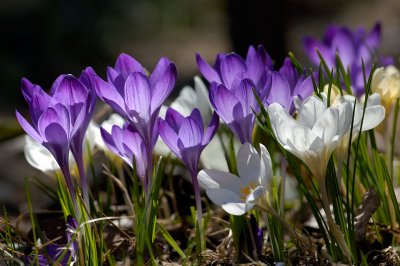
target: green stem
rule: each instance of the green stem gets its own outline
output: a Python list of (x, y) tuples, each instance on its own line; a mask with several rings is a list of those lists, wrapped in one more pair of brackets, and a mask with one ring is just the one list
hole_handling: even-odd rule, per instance
[(320, 189), (323, 207), (326, 214), (327, 219), (329, 228), (331, 230), (332, 234), (335, 238), (339, 246), (342, 250), (346, 257), (351, 261), (352, 259), (351, 253), (349, 248), (344, 238), (343, 232), (341, 230), (335, 222), (332, 215), (329, 204), (329, 199), (326, 188), (326, 183), (325, 178), (320, 178)]

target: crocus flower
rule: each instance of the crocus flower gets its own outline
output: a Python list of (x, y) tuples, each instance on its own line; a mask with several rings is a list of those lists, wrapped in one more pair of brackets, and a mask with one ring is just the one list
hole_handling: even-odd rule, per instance
[(177, 72), (174, 63), (165, 57), (160, 59), (149, 78), (144, 68), (133, 58), (125, 54), (121, 54), (118, 58), (114, 68), (109, 67), (107, 71), (107, 77), (108, 83), (95, 76), (96, 91), (99, 97), (108, 104), (119, 114), (132, 124), (141, 135), (148, 147), (153, 147), (158, 137), (157, 130), (154, 130), (160, 107), (164, 101), (169, 95), (175, 84)]
[(142, 137), (146, 147), (148, 168), (145, 178), (145, 186), (149, 187), (153, 170), (152, 151), (158, 137), (158, 132), (156, 123), (161, 105), (171, 92), (175, 84), (177, 72), (174, 63), (165, 57), (161, 58), (150, 76), (148, 77), (145, 70), (138, 61), (126, 54), (121, 54), (118, 58), (114, 68), (109, 67), (107, 73), (107, 82), (94, 75), (94, 81), (97, 94), (102, 100), (108, 104), (119, 114), (131, 123), (131, 124)]
[(133, 167), (133, 159), (135, 159), (136, 166), (138, 175), (143, 182), (146, 175), (146, 171), (148, 166), (147, 157), (147, 151), (142, 137), (132, 125), (127, 123), (121, 128), (118, 126), (114, 125), (111, 130), (111, 134), (107, 132), (104, 128), (101, 128), (101, 134), (103, 138), (104, 142), (110, 150), (116, 154), (121, 158), (131, 167)]
[[(205, 126), (207, 126), (211, 120), (213, 111), (211, 105), (208, 95), (208, 91), (202, 80), (197, 75), (194, 79), (194, 88), (186, 86), (182, 89), (178, 97), (169, 106), (184, 116), (189, 116), (192, 111), (196, 108), (198, 108), (200, 112)], [(200, 159), (200, 164), (206, 168), (222, 170), (227, 170), (228, 168), (223, 149), (220, 138), (213, 138), (209, 144), (205, 148), (201, 154)], [(156, 154), (168, 156), (170, 153), (173, 157), (174, 155), (161, 139), (159, 138), (154, 148)], [(160, 111), (160, 117), (164, 119), (167, 111), (168, 107), (163, 105)]]
[[(21, 126), (26, 132), (31, 137), (50, 151), (58, 163), (66, 181), (67, 185), (76, 208), (75, 189), (70, 175), (69, 166), (69, 150), (74, 146), (78, 146), (78, 141), (81, 138), (75, 138), (76, 134), (81, 134), (81, 130), (85, 127), (86, 120), (92, 106), (92, 99), (88, 88), (78, 79), (71, 75), (61, 75), (53, 84), (50, 95), (46, 94), (40, 87), (31, 83), (25, 79), (22, 80), (22, 90), (26, 101), (28, 102), (32, 125), (16, 110), (17, 119)], [(87, 191), (87, 186), (86, 182), (82, 182), (82, 190)]]
[[(330, 26), (326, 31), (322, 42), (319, 41), (311, 37), (306, 37), (304, 40), (304, 45), (308, 56), (313, 63), (318, 66), (320, 62), (318, 55), (315, 49), (317, 48), (326, 62), (329, 69), (336, 70), (336, 54), (337, 52), (343, 64), (345, 69), (349, 68), (353, 87), (353, 91), (356, 96), (361, 96), (364, 92), (364, 87), (362, 65), (362, 60), (365, 64), (366, 76), (370, 73), (375, 54), (376, 54), (380, 44), (381, 32), (381, 27), (379, 23), (377, 23), (367, 35), (363, 27), (359, 27), (353, 32), (346, 27)], [(391, 63), (391, 59), (380, 62), (383, 64)]]
[(199, 172), (198, 179), (201, 185), (206, 191), (207, 195), (213, 203), (222, 207), (227, 213), (234, 215), (242, 215), (253, 208), (257, 203), (259, 198), (267, 192), (268, 183), (272, 177), (272, 167), (270, 155), (264, 145), (260, 144), (260, 154), (250, 143), (245, 143), (239, 148), (236, 159), (239, 176), (226, 172), (215, 170), (203, 170)]
[(314, 90), (311, 76), (306, 77), (305, 74), (299, 76), (297, 71), (291, 62), (290, 58), (286, 58), (282, 66), (279, 71), (275, 71), (271, 72), (272, 80), (271, 91), (267, 99), (267, 104), (278, 103), (281, 105), (292, 115), (295, 111), (295, 101), (300, 102), (300, 103), (312, 94)]
[(391, 65), (384, 68), (380, 68), (376, 69), (373, 75), (371, 86), (371, 91), (374, 92), (379, 93), (381, 97), (382, 103), (386, 110), (386, 113), (389, 114), (393, 105), (396, 101), (399, 96), (400, 98), (400, 72), (395, 66)]
[(229, 127), (237, 137), (241, 143), (251, 142), (252, 132), (254, 126), (255, 118), (254, 110), (256, 113), (260, 108), (254, 95), (252, 82), (248, 79), (243, 79), (238, 85), (233, 87), (229, 90), (224, 85), (213, 82), (211, 83), (210, 94), (210, 100), (212, 105), (216, 112), (220, 117)]
[(207, 129), (204, 131), (203, 119), (202, 118), (199, 109), (194, 109), (188, 117), (183, 116), (170, 107), (167, 111), (165, 120), (160, 119), (159, 128), (161, 137), (165, 143), (171, 150), (179, 158), (184, 162), (191, 172), (197, 172), (198, 164), (201, 152), (214, 136), (218, 128), (219, 122), (218, 116), (214, 113)]
[(196, 54), (196, 59), (199, 70), (206, 80), (210, 83), (215, 82), (222, 85), (229, 90), (231, 90), (239, 85), (239, 84), (243, 79), (247, 79), (250, 81), (251, 85), (257, 92), (261, 100), (264, 101), (270, 92), (271, 82), (269, 71), (273, 69), (273, 64), (271, 58), (266, 52), (263, 46), (259, 45), (256, 50), (253, 46), (250, 46), (245, 60), (236, 53), (224, 54), (218, 54), (213, 68), (198, 54)]
[[(33, 124), (33, 128), (29, 126), (26, 120), (17, 112), (17, 118), (27, 134), (47, 148), (53, 155), (60, 166), (64, 174), (69, 169), (68, 164), (69, 150), (71, 150), (78, 167), (81, 180), (81, 185), (85, 202), (88, 207), (88, 190), (86, 177), (83, 162), (83, 143), (84, 137), (93, 113), (96, 97), (92, 85), (90, 77), (95, 72), (90, 68), (86, 68), (78, 79), (71, 75), (60, 75), (53, 84), (49, 95), (44, 92), (38, 85), (33, 84), (24, 78), (22, 81), (22, 90), (25, 100), (29, 103), (31, 117)], [(50, 127), (56, 127), (53, 133), (54, 140), (46, 139), (46, 132), (40, 132), (39, 124), (42, 124), (45, 117), (49, 120), (44, 124), (49, 123), (44, 130), (50, 131)], [(39, 136), (35, 135), (32, 129), (39, 133)], [(58, 141), (58, 144), (51, 144)]]
[(203, 120), (198, 109), (194, 109), (188, 117), (183, 116), (170, 107), (167, 111), (165, 120), (160, 119), (159, 125), (160, 135), (164, 142), (171, 150), (175, 155), (181, 159), (190, 171), (194, 190), (197, 210), (197, 221), (200, 232), (200, 237), (202, 244), (202, 248), (204, 247), (203, 243), (202, 214), (200, 191), (199, 184), (197, 179), (198, 165), (199, 159), (202, 151), (211, 140), (217, 131), (219, 124), (219, 117), (214, 113), (206, 130), (204, 130)]
[(276, 103), (272, 104), (268, 107), (268, 112), (274, 133), (278, 141), (284, 149), (293, 154), (306, 164), (319, 183), (319, 187), (324, 208), (327, 214), (328, 224), (331, 231), (345, 255), (350, 258), (350, 252), (340, 228), (336, 225), (329, 208), (328, 197), (325, 180), (325, 175), (328, 161), (332, 153), (339, 144), (344, 136), (350, 129), (352, 118), (351, 102), (346, 101), (338, 106), (328, 108), (322, 100), (315, 96), (312, 96), (304, 101), (298, 112), (298, 117), (296, 121), (281, 105)]

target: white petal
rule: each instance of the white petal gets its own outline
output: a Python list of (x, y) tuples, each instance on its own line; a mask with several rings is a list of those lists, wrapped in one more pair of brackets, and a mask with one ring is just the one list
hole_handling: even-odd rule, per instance
[(246, 199), (246, 203), (252, 204), (256, 204), (259, 198), (266, 195), (266, 191), (264, 187), (260, 186), (259, 186), (253, 190), (247, 197)]
[(376, 127), (377, 126), (384, 120), (385, 116), (385, 109), (383, 106), (379, 105), (374, 105), (376, 106), (367, 107), (365, 111), (365, 114), (362, 127), (362, 131), (370, 130), (371, 129)]
[(244, 184), (247, 184), (251, 182), (259, 182), (260, 172), (265, 170), (260, 168), (265, 166), (261, 164), (261, 160), (260, 156), (257, 151), (252, 145), (248, 143), (244, 143), (239, 149), (237, 156), (237, 167), (239, 175)]
[(339, 112), (337, 109), (333, 108), (328, 108), (321, 114), (320, 115), (317, 120), (312, 129), (313, 133), (323, 140), (326, 143), (330, 141), (335, 135), (338, 135), (337, 131), (338, 127)]
[(287, 133), (287, 129), (292, 127), (296, 127), (297, 125), (296, 121), (286, 112), (282, 106), (277, 103), (272, 103), (268, 108), (268, 112), (270, 119), (271, 125), (273, 128), (276, 137), (280, 144), (286, 149), (287, 147), (287, 143), (286, 143), (288, 138)]
[(306, 99), (300, 107), (299, 110), (299, 115), (297, 120), (299, 124), (303, 125), (311, 129), (314, 125), (316, 122), (318, 118), (327, 107), (326, 106), (324, 102), (316, 96), (310, 96), (310, 97)]
[(194, 78), (194, 86), (197, 97), (197, 104), (200, 111), (202, 115), (204, 123), (207, 124), (210, 122), (212, 115), (212, 109), (211, 104), (209, 98), (209, 93), (204, 83), (201, 79), (200, 77), (196, 76)]
[(264, 169), (264, 172), (260, 174), (260, 184), (265, 187), (266, 187), (268, 183), (269, 183), (272, 176), (272, 164), (270, 155), (268, 151), (264, 145), (260, 144), (260, 149), (262, 164), (265, 166), (261, 169)]
[(189, 115), (193, 109), (197, 107), (197, 96), (195, 92), (192, 87), (188, 86), (185, 86), (181, 91), (179, 95), (171, 105), (171, 107), (180, 113), (185, 117)]
[(212, 169), (216, 170), (225, 171), (225, 172), (229, 171), (227, 163), (225, 157), (224, 151), (220, 141), (219, 137), (214, 137), (208, 145), (206, 146), (201, 155), (200, 160), (205, 169)]
[(198, 180), (201, 186), (207, 190), (213, 188), (225, 189), (233, 192), (240, 195), (243, 183), (238, 177), (230, 173), (221, 171), (215, 170), (206, 169), (199, 172), (198, 176)]
[(210, 200), (217, 205), (221, 206), (224, 210), (230, 214), (235, 215), (242, 215), (247, 212), (246, 204), (243, 199), (241, 199), (239, 195), (234, 193), (233, 192), (228, 190), (215, 188), (211, 188), (206, 190), (206, 193)]

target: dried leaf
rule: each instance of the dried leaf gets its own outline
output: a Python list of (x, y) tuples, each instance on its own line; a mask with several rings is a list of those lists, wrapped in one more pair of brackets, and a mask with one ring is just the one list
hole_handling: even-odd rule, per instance
[(355, 235), (355, 239), (357, 243), (359, 243), (363, 241), (365, 237), (367, 225), (373, 214), (379, 206), (380, 202), (377, 194), (374, 188), (370, 188), (364, 195), (360, 206), (357, 210), (355, 219), (356, 221), (354, 225)]

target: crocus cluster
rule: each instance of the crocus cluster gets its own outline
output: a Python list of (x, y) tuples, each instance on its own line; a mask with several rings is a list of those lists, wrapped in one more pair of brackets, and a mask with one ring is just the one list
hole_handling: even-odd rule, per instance
[[(57, 78), (48, 94), (39, 87), (26, 79), (22, 79), (22, 93), (29, 106), (30, 124), (17, 110), (16, 115), (21, 126), (31, 138), (48, 150), (57, 162), (65, 178), (78, 217), (77, 193), (70, 171), (70, 150), (75, 160), (79, 171), (84, 202), (89, 208), (89, 194), (83, 160), (83, 143), (93, 112), (97, 96), (117, 113), (99, 128), (94, 126), (98, 133), (91, 137), (99, 147), (106, 147), (126, 164), (135, 169), (142, 184), (147, 201), (151, 195), (153, 172), (153, 151), (162, 150), (154, 147), (160, 137), (171, 152), (189, 169), (195, 194), (199, 228), (202, 232), (202, 212), (200, 186), (204, 188), (208, 197), (227, 212), (233, 215), (243, 215), (257, 206), (264, 210), (272, 208), (268, 201), (269, 185), (274, 174), (270, 155), (263, 143), (253, 147), (253, 131), (257, 115), (265, 108), (264, 117), (274, 136), (281, 147), (301, 160), (319, 182), (324, 209), (327, 214), (328, 224), (345, 255), (349, 256), (349, 250), (340, 229), (332, 218), (325, 183), (326, 168), (332, 153), (336, 150), (337, 162), (341, 164), (351, 141), (363, 131), (375, 128), (385, 117), (385, 108), (379, 104), (382, 97), (386, 108), (392, 105), (400, 90), (391, 89), (398, 86), (400, 73), (391, 68), (379, 69), (374, 75), (372, 86), (374, 91), (381, 94), (365, 95), (365, 110), (359, 97), (364, 91), (361, 66), (363, 61), (369, 74), (380, 38), (380, 27), (378, 23), (368, 34), (360, 28), (353, 32), (344, 27), (333, 26), (329, 28), (322, 42), (309, 38), (305, 39), (306, 50), (312, 62), (318, 65), (320, 61), (315, 48), (321, 53), (329, 68), (336, 69), (336, 52), (340, 56), (345, 68), (350, 71), (354, 95), (341, 95), (330, 83), (329, 97), (315, 84), (323, 84), (317, 73), (308, 74), (287, 57), (279, 70), (275, 70), (271, 59), (262, 46), (250, 47), (245, 59), (234, 53), (217, 55), (214, 66), (210, 66), (198, 53), (196, 59), (200, 72), (209, 83), (208, 89), (199, 77), (195, 77), (195, 90), (185, 87), (178, 98), (165, 112), (165, 119), (160, 113), (161, 107), (175, 85), (177, 74), (175, 64), (167, 58), (161, 58), (150, 74), (137, 60), (126, 54), (120, 54), (114, 66), (107, 69), (107, 81), (100, 78), (92, 68), (86, 68), (79, 78), (69, 75), (62, 75)], [(218, 129), (221, 118), (241, 143), (228, 173), (226, 161), (221, 168), (225, 171), (199, 168), (202, 152), (208, 145), (218, 147), (221, 156), (224, 143), (213, 144), (212, 140)], [(261, 250), (262, 237), (253, 218), (253, 230), (258, 237), (256, 249)], [(36, 147), (33, 154), (37, 154), (45, 158), (46, 154)], [(53, 165), (42, 168), (52, 170)], [(208, 166), (205, 158), (202, 165)], [(49, 248), (49, 255), (55, 253)], [(75, 255), (71, 249), (69, 255)]]
[(393, 63), (393, 59), (391, 57), (383, 58), (376, 60), (376, 55), (380, 44), (381, 34), (381, 27), (379, 23), (376, 24), (368, 34), (362, 26), (353, 31), (346, 27), (339, 27), (335, 25), (328, 27), (322, 41), (319, 41), (312, 37), (306, 37), (304, 40), (304, 46), (307, 54), (312, 63), (317, 66), (320, 64), (320, 60), (317, 49), (326, 63), (329, 70), (336, 70), (337, 65), (336, 54), (338, 54), (342, 62), (345, 69), (350, 71), (350, 75), (352, 82), (352, 89), (354, 94), (358, 97), (364, 93), (364, 85), (362, 64), (364, 63), (367, 78), (370, 73), (374, 61), (379, 61), (380, 64), (385, 65)]
[(71, 75), (60, 75), (53, 84), (49, 95), (45, 92), (37, 85), (33, 84), (26, 79), (22, 79), (22, 91), (25, 99), (29, 106), (29, 111), (32, 122), (31, 124), (16, 110), (16, 116), (21, 126), (29, 136), (49, 150), (56, 160), (64, 176), (72, 198), (75, 199), (75, 195), (76, 191), (71, 178), (69, 168), (69, 151), (71, 150), (78, 165), (81, 179), (81, 186), (85, 203), (88, 204), (88, 193), (86, 177), (83, 165), (83, 157), (82, 153), (84, 136), (93, 112), (96, 98), (90, 77), (94, 72), (91, 68), (87, 68), (82, 74), (79, 79)]

